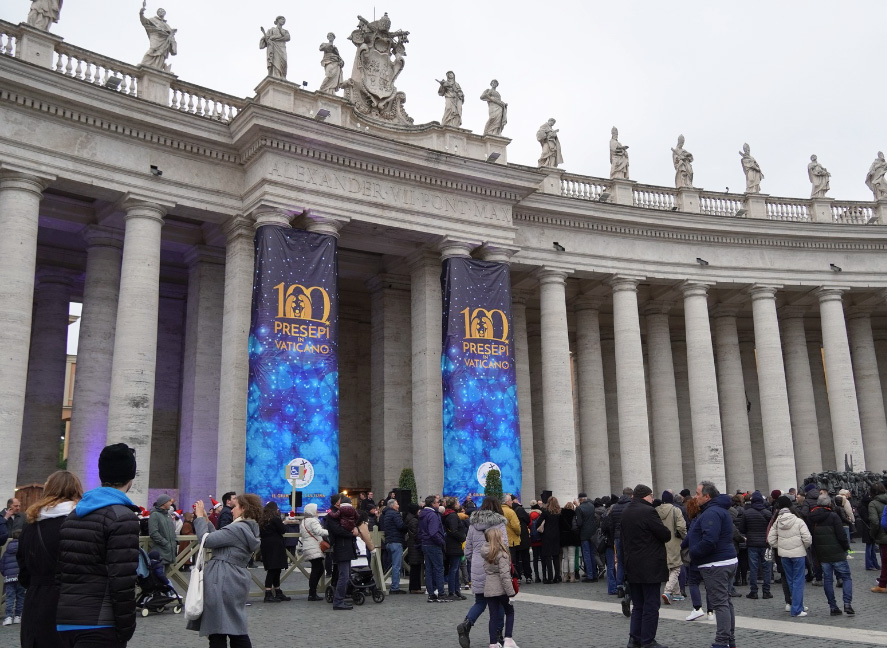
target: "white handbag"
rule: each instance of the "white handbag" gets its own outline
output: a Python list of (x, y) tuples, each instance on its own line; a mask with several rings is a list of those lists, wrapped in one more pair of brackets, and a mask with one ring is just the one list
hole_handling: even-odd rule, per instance
[(184, 604), (184, 615), (186, 620), (190, 621), (199, 619), (202, 615), (204, 606), (204, 595), (203, 582), (205, 562), (205, 549), (204, 544), (209, 534), (208, 533), (203, 536), (194, 566), (191, 571), (191, 576)]

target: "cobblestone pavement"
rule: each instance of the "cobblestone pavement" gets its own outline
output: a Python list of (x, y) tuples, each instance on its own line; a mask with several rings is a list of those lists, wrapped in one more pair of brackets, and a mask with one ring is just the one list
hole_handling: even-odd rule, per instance
[[(457, 648), (455, 628), (469, 607), (470, 601), (428, 605), (424, 595), (389, 596), (381, 605), (369, 601), (349, 612), (334, 612), (327, 602), (308, 603), (303, 595), (293, 595), (293, 601), (268, 605), (255, 598), (247, 611), (252, 642), (257, 648), (336, 647), (347, 645), (390, 647)], [(780, 586), (773, 587), (773, 600), (733, 599), (737, 614), (737, 643), (739, 647), (863, 648), (887, 645), (884, 616), (887, 611), (887, 595), (870, 592), (876, 573), (865, 571), (861, 549), (852, 561), (855, 617), (831, 617), (822, 588), (806, 585), (805, 603), (810, 609), (808, 618), (793, 619), (785, 612)], [(627, 643), (628, 625), (615, 597), (607, 596), (604, 582), (592, 584), (525, 585), (515, 601), (516, 615), (514, 638), (521, 648), (556, 648), (561, 646), (622, 647)], [(683, 620), (691, 608), (689, 601), (663, 606), (657, 639), (666, 646), (708, 648), (714, 639), (714, 622)], [(166, 613), (138, 619), (138, 630), (129, 648), (153, 648), (174, 646), (204, 648), (207, 642), (185, 628), (183, 616)], [(487, 647), (487, 614), (472, 631), (472, 646)], [(0, 647), (16, 646), (17, 626), (0, 628)], [(306, 584), (301, 575), (288, 585), (298, 589)], [(740, 586), (739, 591), (745, 594), (749, 588)], [(836, 589), (839, 605), (841, 589)]]

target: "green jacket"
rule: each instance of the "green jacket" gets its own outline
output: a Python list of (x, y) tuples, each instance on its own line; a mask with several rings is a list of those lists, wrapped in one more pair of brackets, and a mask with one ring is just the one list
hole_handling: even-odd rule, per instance
[(881, 517), (884, 509), (887, 504), (887, 494), (880, 494), (869, 503), (868, 512), (869, 530), (873, 540), (876, 544), (883, 545), (887, 545), (887, 532), (881, 526)]
[(169, 512), (155, 506), (152, 510), (149, 519), (149, 533), (153, 546), (158, 552), (163, 563), (167, 565), (173, 563), (177, 554), (177, 549), (175, 527), (172, 520), (169, 515)]

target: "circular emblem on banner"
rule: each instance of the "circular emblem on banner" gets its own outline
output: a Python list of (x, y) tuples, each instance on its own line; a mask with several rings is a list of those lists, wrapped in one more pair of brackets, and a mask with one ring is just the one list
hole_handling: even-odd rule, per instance
[(313, 466), (307, 459), (301, 458), (297, 458), (288, 463), (288, 480), (294, 482), (294, 488), (299, 489), (307, 487), (312, 481), (315, 474)]
[(493, 462), (485, 462), (479, 466), (477, 472), (477, 477), (479, 484), (480, 482), (481, 487), (485, 487), (486, 485), (487, 476), (490, 470), (499, 470), (501, 476), (501, 471), (498, 465)]

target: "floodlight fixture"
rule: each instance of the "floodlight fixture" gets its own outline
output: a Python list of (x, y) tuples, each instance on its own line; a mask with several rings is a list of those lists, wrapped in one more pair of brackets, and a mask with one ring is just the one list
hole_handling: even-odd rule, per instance
[(319, 109), (313, 119), (321, 122), (326, 121), (324, 120), (331, 115), (330, 111), (326, 109)]
[(118, 91), (119, 88), (123, 80), (121, 77), (112, 76), (107, 78), (103, 86), (113, 91)]
[(561, 245), (557, 242), (553, 242), (553, 246), (556, 251), (563, 252), (565, 251), (565, 247)]
[(743, 208), (740, 208), (735, 214), (735, 216), (741, 218), (746, 216), (747, 214), (747, 209)]
[(162, 176), (163, 172), (155, 165), (150, 165), (150, 173), (155, 176)]
[(486, 160), (486, 162), (490, 163), (494, 163), (498, 160), (501, 155), (499, 152), (493, 152), (491, 153), (490, 153)]
[(842, 272), (842, 268), (833, 263), (830, 263), (829, 266), (832, 271), (837, 272)]
[(603, 191), (600, 195), (598, 199), (598, 202), (608, 202), (610, 197), (610, 193), (606, 191)]
[(696, 262), (700, 265), (704, 266), (708, 266), (709, 264), (710, 263), (706, 260), (699, 257), (696, 257)]

